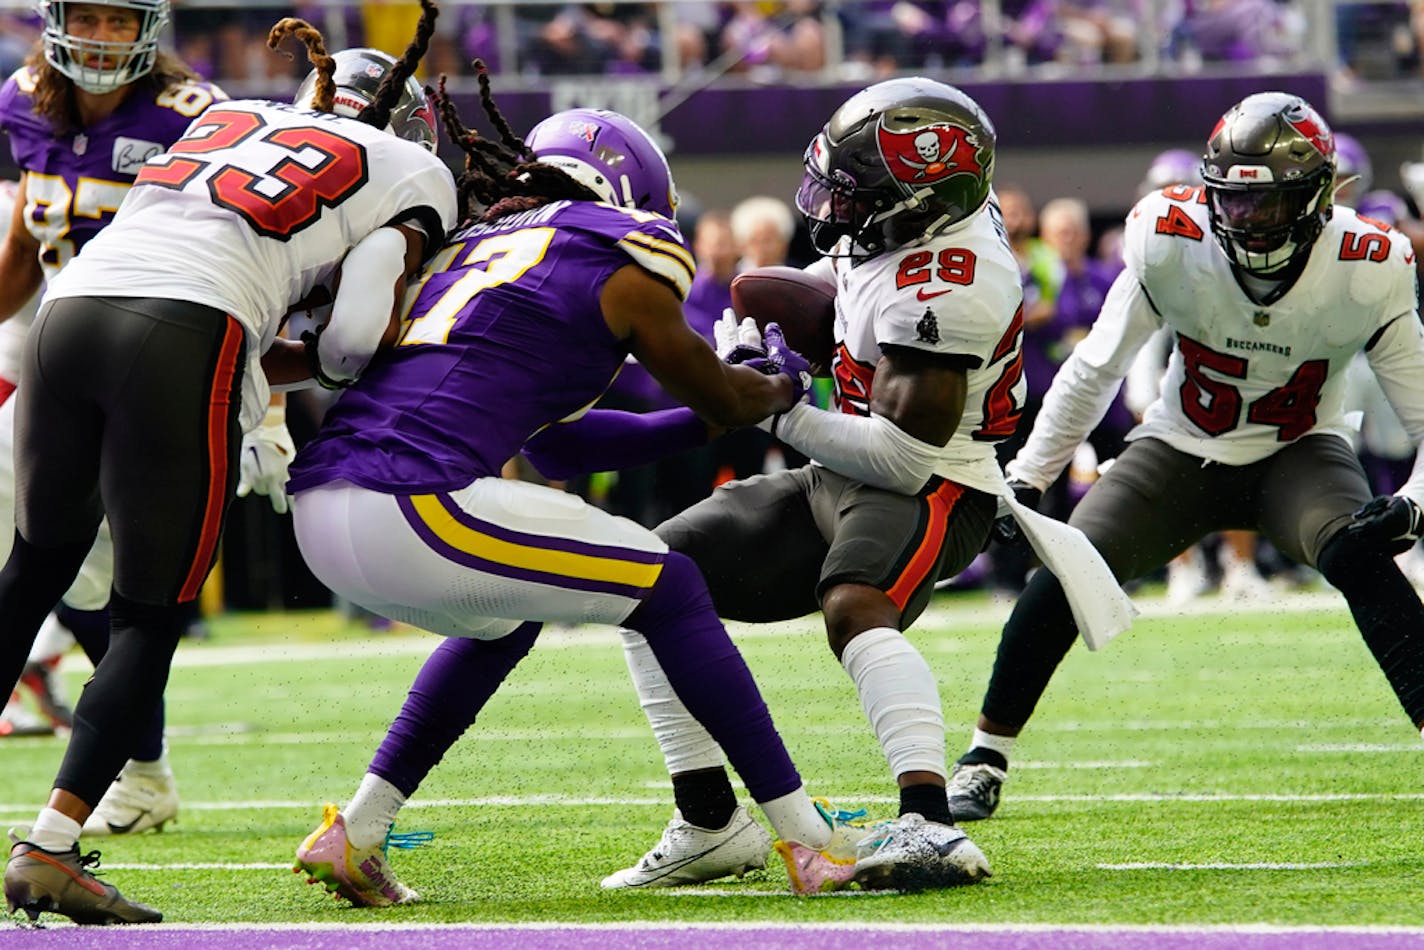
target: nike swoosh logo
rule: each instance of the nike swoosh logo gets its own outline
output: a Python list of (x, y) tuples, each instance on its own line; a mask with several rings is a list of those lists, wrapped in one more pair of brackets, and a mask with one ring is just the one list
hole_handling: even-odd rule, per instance
[(917, 291), (917, 299), (921, 301), (927, 301), (936, 297), (952, 292), (953, 287), (949, 289), (932, 292), (928, 292), (922, 289)]

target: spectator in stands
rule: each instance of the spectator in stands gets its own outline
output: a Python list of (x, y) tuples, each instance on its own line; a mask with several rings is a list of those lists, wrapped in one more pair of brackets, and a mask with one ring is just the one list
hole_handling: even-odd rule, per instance
[(783, 200), (770, 196), (761, 195), (744, 199), (733, 208), (729, 221), (734, 241), (741, 256), (737, 264), (737, 271), (757, 267), (787, 264), (791, 243), (796, 229), (796, 218), (790, 207)]
[(819, 4), (812, 0), (790, 0), (776, 3), (735, 2), (731, 6), (732, 14), (722, 29), (720, 37), (721, 52), (736, 56), (730, 71), (769, 74), (788, 72), (814, 72), (824, 68), (826, 60), (824, 30), (820, 20)]
[[(1108, 290), (1122, 267), (1092, 259), (1088, 253), (1092, 240), (1091, 223), (1087, 204), (1078, 198), (1059, 198), (1046, 203), (1039, 216), (1039, 229), (1042, 242), (1060, 258), (1063, 275), (1050, 321), (1037, 331), (1041, 337), (1049, 340), (1050, 356), (1060, 365), (1096, 320)], [(1122, 448), (1123, 438), (1134, 422), (1120, 396), (1088, 439), (1099, 460), (1115, 457)], [(1061, 516), (1066, 520), (1068, 510), (1065, 506)], [(1074, 494), (1072, 487), (1065, 485), (1070, 496)], [(1078, 500), (1072, 496), (1068, 503)]]
[(1203, 62), (1249, 62), (1258, 60), (1287, 58), (1300, 52), (1305, 22), (1290, 6), (1271, 0), (1182, 0), (1180, 18), (1170, 28), (1167, 43), (1167, 55), (1189, 66)]

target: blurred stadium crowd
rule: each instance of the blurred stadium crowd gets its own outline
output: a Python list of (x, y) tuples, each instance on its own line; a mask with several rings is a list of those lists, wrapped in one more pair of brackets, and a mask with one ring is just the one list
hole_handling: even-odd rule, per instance
[[(733, 73), (761, 81), (829, 70), (840, 80), (861, 80), (908, 70), (992, 68), (1007, 75), (1029, 68), (1068, 71), (1096, 65), (1168, 64), (1187, 73), (1219, 63), (1268, 69), (1320, 51), (1308, 50), (1310, 21), (1325, 9), (1334, 18), (1335, 54), (1340, 75), (1371, 79), (1420, 75), (1424, 42), (1424, 0), (1320, 4), (1305, 0), (885, 0), (728, 2), (689, 0), (669, 3), (607, 2), (583, 3), (447, 3), (427, 60), (428, 74), (469, 75), (474, 58), (483, 58), (496, 73), (526, 76)], [(273, 20), (290, 13), (312, 20), (339, 46), (403, 47), (419, 8), (399, 0), (357, 2), (229, 3), (174, 0), (175, 49), (201, 74), (225, 83), (288, 83), (304, 73), (306, 65), (271, 56), (263, 42)], [(21, 61), (39, 32), (28, 2), (0, 3), (0, 67), (7, 73)]]

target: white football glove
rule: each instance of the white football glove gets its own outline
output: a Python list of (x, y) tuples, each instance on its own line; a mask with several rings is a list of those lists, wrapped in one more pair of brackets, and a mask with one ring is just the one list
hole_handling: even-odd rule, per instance
[(714, 338), (718, 357), (726, 361), (741, 348), (760, 351), (763, 356), (765, 352), (761, 334), (754, 320), (750, 317), (740, 320), (733, 309), (725, 308), (721, 317), (714, 325)]
[(252, 492), (267, 496), (276, 514), (284, 514), (290, 509), (285, 487), (288, 480), (288, 468), (295, 455), (295, 447), (282, 415), (269, 411), (268, 416), (259, 427), (243, 436), (240, 458), (240, 478), (236, 492), (237, 498), (245, 497)]

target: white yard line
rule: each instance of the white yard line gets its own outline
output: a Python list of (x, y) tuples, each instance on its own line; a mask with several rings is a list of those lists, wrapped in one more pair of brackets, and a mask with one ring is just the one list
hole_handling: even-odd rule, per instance
[[(327, 642), (266, 642), (248, 645), (199, 644), (181, 645), (174, 661), (175, 668), (318, 661), (342, 658), (381, 658), (429, 655), (439, 641), (435, 636), (418, 633), (389, 634)], [(1346, 616), (1344, 600), (1334, 591), (1284, 592), (1268, 603), (1240, 603), (1209, 596), (1184, 605), (1171, 605), (1162, 597), (1136, 599), (1142, 617), (1233, 615), (1245, 612), (1268, 612), (1273, 613), (1337, 611)], [(952, 597), (937, 599), (918, 624), (924, 626), (951, 627), (965, 623), (999, 625), (1008, 617), (1012, 604), (1008, 602), (960, 601)], [(586, 626), (574, 628), (549, 628), (540, 638), (540, 649), (558, 649), (617, 646), (622, 642), (613, 627)], [(763, 625), (729, 624), (735, 639), (781, 636), (788, 634), (821, 634), (821, 621), (817, 614), (795, 620)], [(67, 655), (62, 670), (86, 673), (91, 668), (82, 654)], [(271, 621), (280, 624), (282, 614), (272, 614)]]

